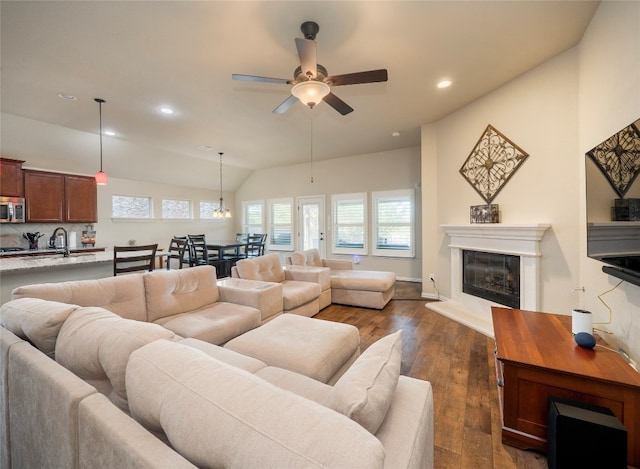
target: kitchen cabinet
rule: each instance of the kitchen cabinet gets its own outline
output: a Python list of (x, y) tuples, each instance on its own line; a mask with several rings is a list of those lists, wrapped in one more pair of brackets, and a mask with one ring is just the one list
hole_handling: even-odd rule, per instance
[(94, 178), (90, 177), (31, 170), (24, 170), (24, 185), (26, 204), (26, 222), (51, 223), (97, 223), (97, 191)]
[(22, 165), (25, 161), (4, 158), (0, 158), (0, 195), (10, 197), (24, 197), (24, 189)]

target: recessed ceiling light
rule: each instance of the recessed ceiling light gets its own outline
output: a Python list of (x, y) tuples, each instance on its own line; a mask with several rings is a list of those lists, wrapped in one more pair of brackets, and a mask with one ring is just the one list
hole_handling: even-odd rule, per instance
[(197, 147), (198, 150), (203, 151), (212, 151), (213, 149), (213, 147), (206, 145), (201, 145)]
[(73, 95), (67, 93), (59, 92), (58, 94), (57, 92), (57, 97), (64, 100), (77, 100), (77, 97)]
[(103, 131), (103, 134), (109, 136), (114, 136), (117, 134), (114, 131), (110, 130), (107, 130)]
[(392, 134), (393, 137), (399, 137), (401, 135), (399, 131), (393, 131)]
[(169, 115), (174, 114), (174, 110), (171, 108), (164, 106), (160, 108), (160, 111), (161, 113)]
[(452, 82), (449, 80), (441, 80), (437, 85), (438, 88), (446, 88), (452, 85)]

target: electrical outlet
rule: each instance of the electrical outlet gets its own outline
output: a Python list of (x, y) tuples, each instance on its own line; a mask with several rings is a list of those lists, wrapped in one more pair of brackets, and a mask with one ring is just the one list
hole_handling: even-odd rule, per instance
[(430, 273), (428, 277), (431, 282), (435, 283), (435, 275), (431, 273)]

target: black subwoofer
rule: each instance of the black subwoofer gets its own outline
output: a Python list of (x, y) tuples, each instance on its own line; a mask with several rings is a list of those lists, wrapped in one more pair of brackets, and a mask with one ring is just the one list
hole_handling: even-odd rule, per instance
[(611, 410), (607, 408), (556, 397), (550, 396), (548, 414), (547, 455), (549, 469), (580, 468), (616, 468), (627, 469), (627, 431)]

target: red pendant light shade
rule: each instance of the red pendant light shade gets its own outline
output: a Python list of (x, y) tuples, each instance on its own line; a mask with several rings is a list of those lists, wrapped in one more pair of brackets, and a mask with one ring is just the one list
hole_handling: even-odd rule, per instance
[(100, 169), (95, 175), (95, 180), (97, 185), (107, 185), (107, 175), (102, 169), (102, 146), (103, 148), (102, 141), (102, 104), (106, 101), (100, 98), (93, 98), (99, 105), (99, 111), (100, 133)]

